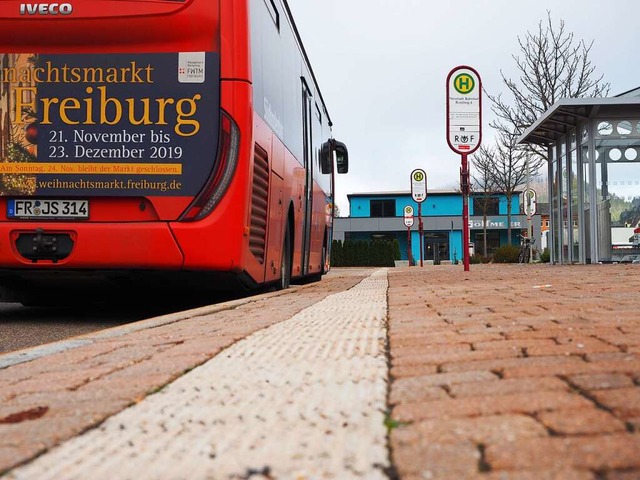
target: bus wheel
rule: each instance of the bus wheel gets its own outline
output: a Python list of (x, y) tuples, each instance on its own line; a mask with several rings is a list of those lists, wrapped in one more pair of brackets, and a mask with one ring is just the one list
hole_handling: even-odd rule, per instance
[(291, 279), (291, 238), (288, 224), (285, 231), (281, 259), (280, 276), (280, 280), (277, 286), (277, 290), (281, 290), (289, 288)]

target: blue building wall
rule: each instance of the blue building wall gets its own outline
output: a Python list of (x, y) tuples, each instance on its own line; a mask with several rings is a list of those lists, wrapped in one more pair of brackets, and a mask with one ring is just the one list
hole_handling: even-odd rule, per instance
[(452, 262), (458, 261), (458, 262), (462, 261), (463, 257), (463, 238), (462, 231), (458, 230), (455, 230), (450, 233), (450, 258)]
[[(507, 215), (508, 213), (507, 200), (506, 196), (503, 195), (499, 197), (499, 209), (498, 211), (500, 215)], [(520, 195), (514, 195), (511, 200), (512, 204), (511, 209), (512, 212), (520, 212)], [(475, 212), (473, 206), (473, 202), (470, 201), (469, 206), (469, 215), (482, 215), (482, 212)]]
[[(353, 217), (370, 217), (370, 198), (361, 197), (358, 197), (350, 199), (350, 215)], [(382, 198), (378, 199), (387, 199), (387, 197)], [(397, 212), (396, 216), (400, 216)], [(395, 197), (388, 197), (390, 199)]]
[[(414, 215), (418, 214), (419, 205), (410, 196), (398, 194), (398, 195), (363, 197), (354, 197), (350, 199), (350, 215), (353, 217), (371, 217), (370, 202), (372, 199), (379, 200), (396, 200), (395, 216), (399, 217), (403, 217), (404, 207), (408, 205), (412, 206), (414, 210)], [(422, 203), (422, 216), (452, 216), (461, 215), (463, 204), (461, 195), (451, 194), (449, 195), (440, 195), (428, 196), (426, 200)], [(506, 213), (506, 199), (503, 206)]]
[[(350, 215), (353, 217), (371, 217), (370, 202), (372, 199), (381, 200), (396, 200), (395, 216), (403, 217), (404, 206), (412, 205), (417, 216), (419, 206), (417, 202), (413, 201), (411, 197), (405, 194), (399, 194), (387, 196), (355, 197), (350, 199)], [(422, 203), (422, 216), (450, 216), (461, 215), (463, 204), (462, 196), (455, 194), (447, 194), (445, 195), (436, 195), (428, 196), (426, 200)], [(499, 198), (499, 215), (507, 215), (508, 212), (506, 196), (502, 195)], [(520, 212), (520, 196), (515, 194), (512, 198), (511, 212)], [(481, 215), (481, 212), (475, 212), (473, 206), (473, 202), (469, 201), (469, 215)]]
[[(422, 204), (422, 213), (423, 217), (436, 216), (445, 216), (460, 215), (463, 207), (462, 197), (455, 195), (439, 195), (437, 196), (429, 196)], [(400, 199), (406, 203), (404, 204), (413, 206), (415, 214), (417, 214), (419, 205), (410, 198)]]

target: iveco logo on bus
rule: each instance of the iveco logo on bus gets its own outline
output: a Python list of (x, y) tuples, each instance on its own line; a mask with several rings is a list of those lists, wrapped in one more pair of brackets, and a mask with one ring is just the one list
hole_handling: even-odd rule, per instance
[(68, 15), (72, 13), (73, 9), (72, 5), (69, 3), (37, 3), (33, 4), (25, 3), (20, 3), (20, 15)]

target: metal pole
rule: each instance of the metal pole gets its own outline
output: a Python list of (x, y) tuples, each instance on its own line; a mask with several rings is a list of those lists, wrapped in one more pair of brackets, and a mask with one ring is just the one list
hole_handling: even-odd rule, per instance
[(470, 267), (469, 248), (469, 242), (470, 238), (469, 231), (469, 214), (468, 205), (469, 183), (469, 176), (467, 154), (462, 153), (462, 182), (463, 210), (463, 226), (462, 224), (463, 232), (463, 257), (464, 271), (469, 271)]
[(407, 227), (407, 253), (409, 264), (409, 266), (412, 266), (412, 259), (411, 238), (411, 227)]
[(529, 243), (529, 249), (528, 251), (529, 255), (525, 262), (531, 263), (533, 254), (532, 251), (532, 235), (531, 202), (531, 198), (529, 194), (530, 186), (530, 167), (529, 158), (528, 154), (525, 158), (526, 166), (526, 185), (525, 202), (528, 226), (527, 227), (527, 235)]
[(420, 256), (420, 266), (423, 267), (423, 226), (421, 210), (421, 206), (422, 202), (418, 203), (418, 209), (419, 231), (419, 236)]
[[(455, 222), (451, 221), (451, 226), (450, 230), (449, 243), (452, 244), (453, 233), (454, 227), (454, 223)], [(454, 247), (453, 254), (453, 263), (454, 265), (458, 264), (457, 257), (457, 253), (455, 248)]]

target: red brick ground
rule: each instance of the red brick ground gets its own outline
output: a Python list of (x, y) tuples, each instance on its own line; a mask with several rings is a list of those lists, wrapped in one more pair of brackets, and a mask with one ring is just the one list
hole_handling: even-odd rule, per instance
[(523, 479), (593, 480), (640, 479), (640, 265), (553, 266), (549, 265), (472, 265), (467, 273), (462, 266), (428, 266), (389, 270), (389, 333), (391, 374), (390, 415), (394, 421), (390, 442), (394, 466), (400, 479), (475, 479), (500, 480)]

